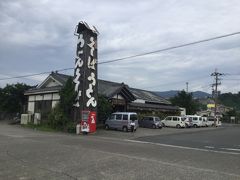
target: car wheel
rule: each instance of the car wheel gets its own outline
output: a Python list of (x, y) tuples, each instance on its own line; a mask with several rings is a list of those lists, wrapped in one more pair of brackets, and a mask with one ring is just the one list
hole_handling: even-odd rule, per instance
[(125, 132), (128, 132), (128, 128), (125, 126), (121, 129)]
[(156, 129), (156, 125), (154, 123), (152, 126), (153, 129)]
[(178, 124), (177, 123), (176, 128), (180, 129), (178, 128), (180, 128), (182, 127)]
[(108, 130), (109, 130), (109, 126), (107, 125), (105, 125), (105, 129)]
[(192, 126), (195, 128), (199, 127), (195, 124)]

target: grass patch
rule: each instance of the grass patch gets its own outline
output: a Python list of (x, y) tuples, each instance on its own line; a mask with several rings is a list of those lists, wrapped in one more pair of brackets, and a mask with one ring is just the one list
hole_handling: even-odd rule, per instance
[(66, 124), (66, 127), (64, 129), (54, 128), (47, 124), (42, 124), (36, 125), (32, 123), (29, 123), (25, 125), (20, 125), (23, 127), (32, 129), (41, 131), (50, 132), (64, 132), (74, 134), (76, 133), (76, 128), (74, 124), (72, 123), (70, 123)]
[(59, 130), (54, 129), (49, 126), (45, 124), (36, 125), (31, 123), (24, 125), (20, 125), (23, 127), (32, 129), (37, 130), (49, 132), (59, 132)]

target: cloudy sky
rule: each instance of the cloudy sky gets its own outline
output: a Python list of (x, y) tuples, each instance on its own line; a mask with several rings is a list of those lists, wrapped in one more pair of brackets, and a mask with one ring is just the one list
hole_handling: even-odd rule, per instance
[[(191, 0), (117, 0), (40, 0), (0, 0), (0, 87), (4, 87), (8, 83), (22, 82), (32, 85), (39, 84), (49, 74), (18, 79), (1, 80), (5, 78), (43, 72), (47, 72), (60, 69), (73, 67), (76, 48), (77, 37), (73, 35), (75, 27), (80, 20), (96, 26), (99, 32), (98, 41), (99, 62), (143, 53), (210, 38), (240, 31), (240, 0), (203, 0), (199, 1)], [(227, 73), (222, 78), (222, 84), (219, 89), (223, 92), (240, 92), (240, 34), (233, 36), (195, 45), (113, 63), (99, 65), (98, 75), (101, 79), (125, 83), (132, 87), (161, 91), (170, 90), (181, 90), (186, 88), (186, 82), (189, 82), (189, 91), (201, 90), (211, 92), (210, 84), (214, 82), (210, 74), (216, 69), (222, 73)], [(73, 70), (67, 70), (60, 73), (73, 74)]]

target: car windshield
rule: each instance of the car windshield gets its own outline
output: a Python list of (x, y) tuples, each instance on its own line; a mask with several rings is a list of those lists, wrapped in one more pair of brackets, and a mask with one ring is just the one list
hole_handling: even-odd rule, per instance
[(156, 117), (158, 118), (155, 118), (155, 121), (160, 121), (160, 118)]

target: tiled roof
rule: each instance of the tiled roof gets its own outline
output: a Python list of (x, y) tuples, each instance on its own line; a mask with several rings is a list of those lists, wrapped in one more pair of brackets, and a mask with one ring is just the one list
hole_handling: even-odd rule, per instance
[(111, 81), (98, 80), (98, 93), (106, 97), (112, 97), (115, 93), (116, 92), (122, 87), (122, 84), (121, 83), (109, 82)]
[(172, 110), (179, 110), (179, 107), (170, 105), (162, 105), (156, 104), (140, 103), (130, 103), (129, 105), (131, 110), (131, 108), (134, 109), (134, 108), (137, 109), (141, 108), (143, 109), (148, 108), (157, 109)]
[(130, 88), (130, 90), (135, 97), (137, 99), (141, 99), (146, 101), (147, 102), (159, 103), (164, 104), (171, 104), (170, 102), (161, 97), (150, 91), (142, 90), (140, 89)]
[[(147, 104), (147, 102), (160, 104), (171, 105), (171, 103), (163, 98), (150, 91), (142, 90), (141, 89), (129, 88), (126, 84), (113, 82), (102, 80), (98, 80), (98, 93), (106, 97), (110, 98), (121, 91), (124, 86), (125, 90), (125, 91), (129, 91), (126, 93), (125, 93), (131, 100), (138, 99), (144, 100)], [(69, 77), (73, 77), (68, 75), (57, 73), (58, 72), (53, 72), (48, 76), (51, 76), (62, 84), (64, 85)], [(61, 87), (49, 87), (47, 88), (35, 88), (28, 90), (25, 94), (33, 92), (39, 92), (44, 91), (44, 92), (52, 90), (60, 90)], [(131, 92), (130, 95), (128, 92)]]

